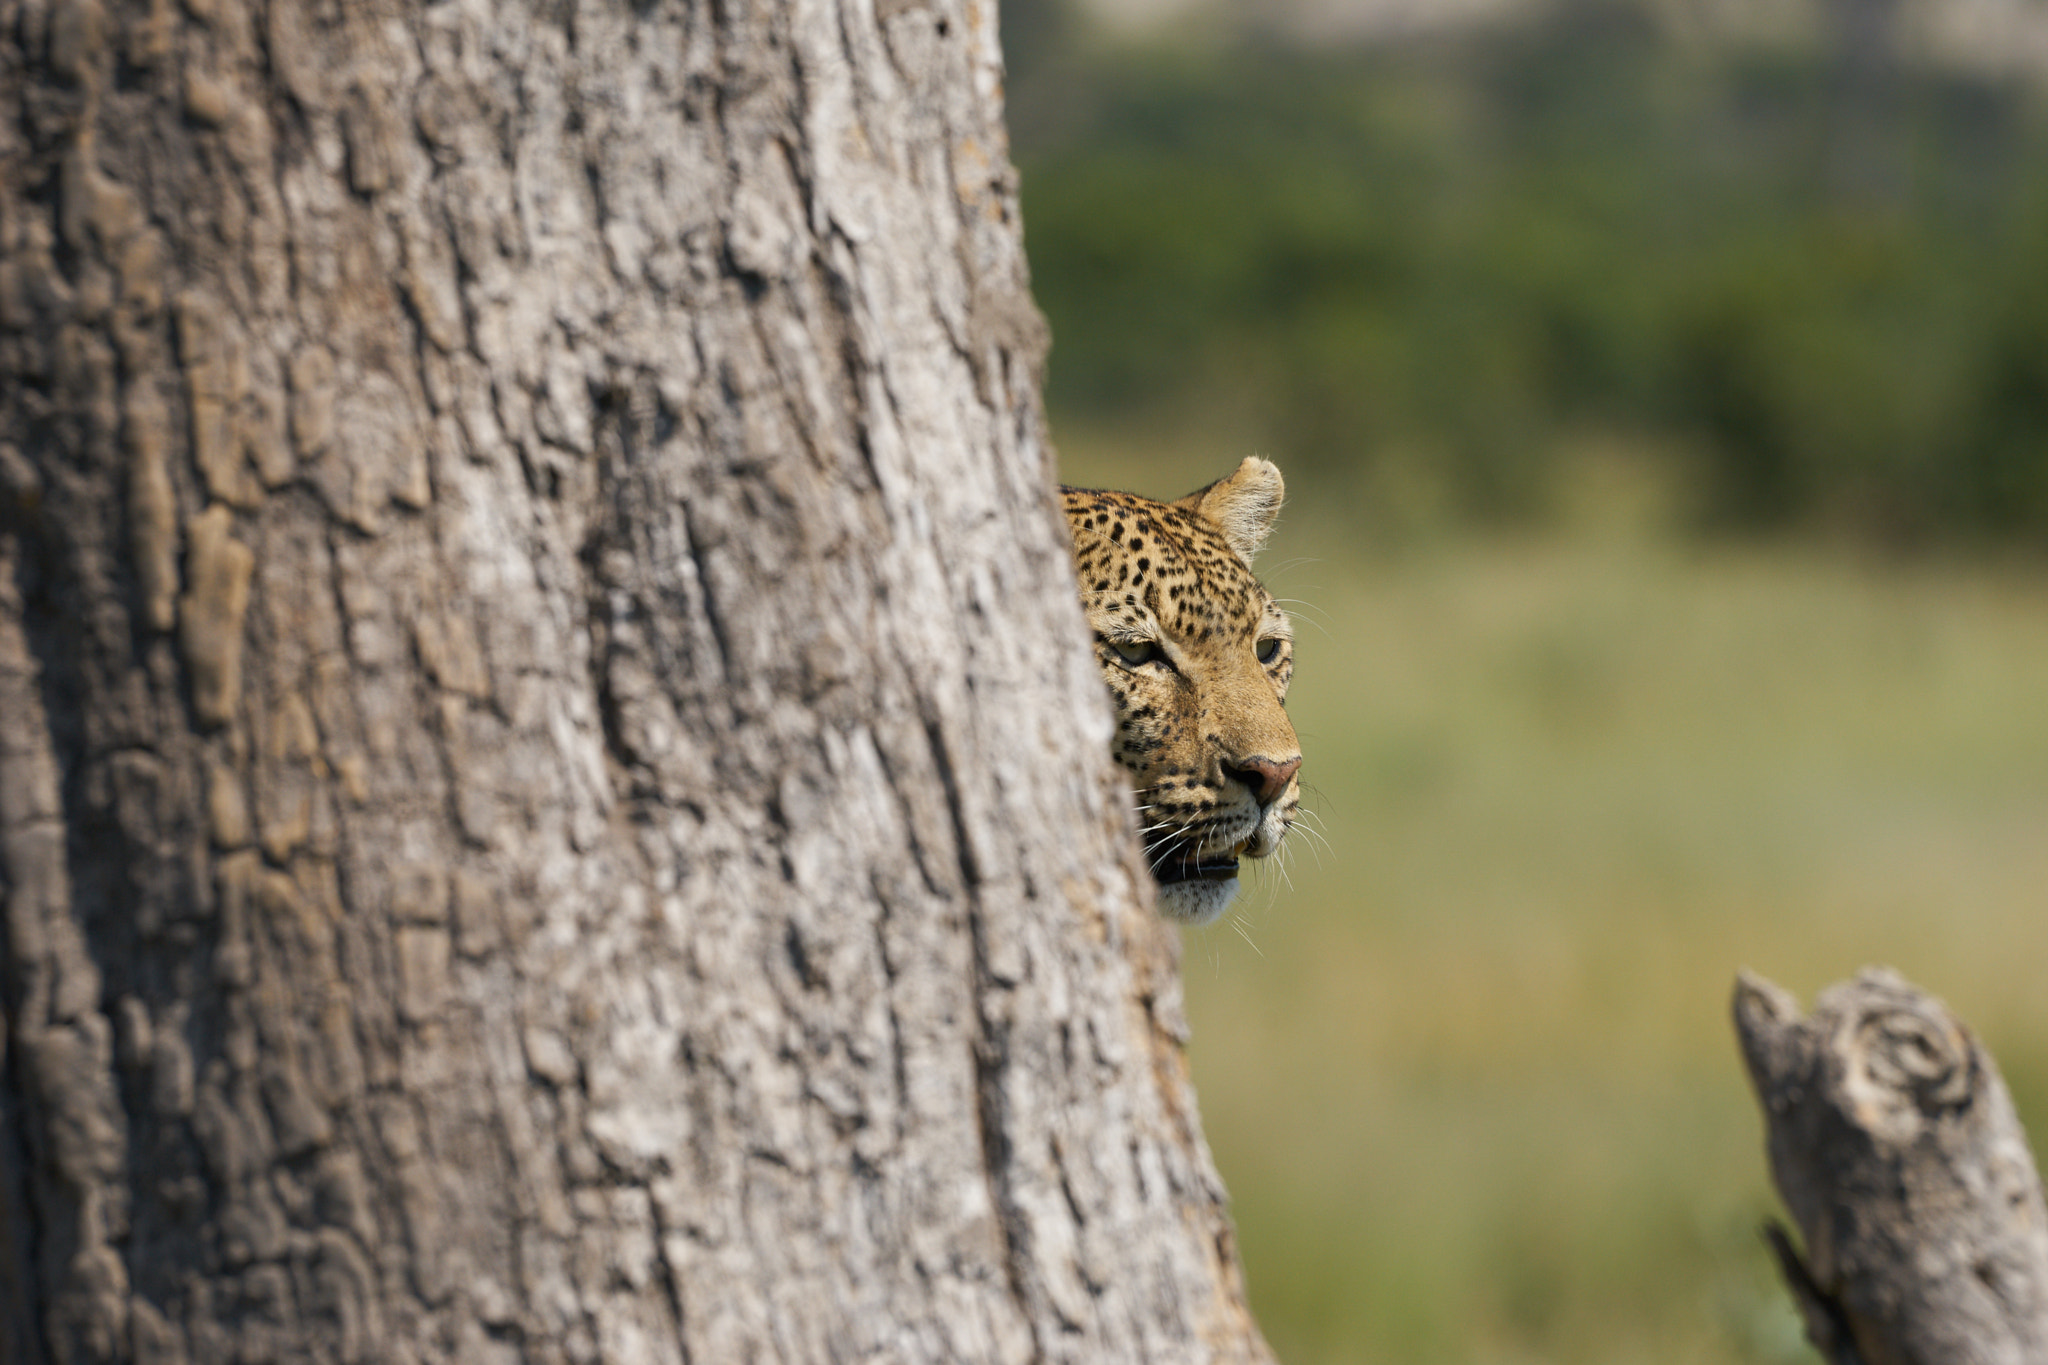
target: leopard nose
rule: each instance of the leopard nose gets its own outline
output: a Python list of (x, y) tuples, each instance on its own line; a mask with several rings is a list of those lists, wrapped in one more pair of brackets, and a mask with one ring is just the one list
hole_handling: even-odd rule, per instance
[(1301, 765), (1301, 758), (1297, 756), (1281, 761), (1255, 756), (1235, 763), (1224, 763), (1224, 770), (1227, 775), (1243, 783), (1251, 790), (1262, 807), (1269, 805), (1283, 793)]

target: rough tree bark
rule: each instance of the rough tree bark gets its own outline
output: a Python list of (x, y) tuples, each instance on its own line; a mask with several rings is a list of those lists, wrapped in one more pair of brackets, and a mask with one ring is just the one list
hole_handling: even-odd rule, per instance
[(983, 0), (182, 0), (0, 0), (0, 891), (5, 893), (0, 1165), (0, 1357), (41, 1361), (1263, 1361), (1187, 1078), (1173, 936), (1152, 919), (1056, 519), (1037, 391), (1043, 328), (1029, 300), (1004, 133), (993, 5)]
[(1737, 985), (1733, 1007), (1739, 1039), (1764, 1112), (1773, 1177), (1804, 1238), (1803, 1259), (1775, 1224), (1770, 1236), (1813, 1343), (1832, 1365), (2037, 1365), (2048, 1360), (2048, 1207), (2016, 1113), (1990, 1054), (1945, 1006), (1886, 969), (1870, 969), (1822, 994), (1811, 1017), (1801, 1017), (1795, 1000), (1772, 983), (1744, 972)]

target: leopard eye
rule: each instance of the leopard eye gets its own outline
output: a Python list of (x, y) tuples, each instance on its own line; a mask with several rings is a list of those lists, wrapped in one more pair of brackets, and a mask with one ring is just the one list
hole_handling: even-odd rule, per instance
[(1157, 642), (1152, 640), (1111, 640), (1110, 645), (1125, 666), (1136, 667), (1162, 659), (1163, 655)]
[(1270, 665), (1278, 659), (1284, 642), (1280, 638), (1275, 637), (1259, 641), (1256, 647), (1256, 656), (1261, 665)]

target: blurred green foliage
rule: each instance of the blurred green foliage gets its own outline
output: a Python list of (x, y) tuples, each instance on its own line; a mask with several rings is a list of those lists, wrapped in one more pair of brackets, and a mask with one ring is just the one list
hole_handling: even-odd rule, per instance
[(1446, 41), (1314, 52), (1255, 42), (1142, 47), (1093, 45), (1046, 0), (1018, 0), (1007, 15), (1013, 126), (1036, 294), (1055, 330), (1049, 392), (1057, 429), (1225, 433), (1351, 494), (1366, 517), (1425, 505), (1452, 519), (1526, 518), (1550, 507), (1557, 455), (1594, 435), (1669, 465), (1696, 521), (1745, 528), (1839, 526), (1888, 541), (2015, 537), (2048, 529), (2048, 121), (2028, 86), (1900, 63), (1868, 68), (1822, 50), (1677, 43), (1629, 8), (1569, 6), (1548, 20)]

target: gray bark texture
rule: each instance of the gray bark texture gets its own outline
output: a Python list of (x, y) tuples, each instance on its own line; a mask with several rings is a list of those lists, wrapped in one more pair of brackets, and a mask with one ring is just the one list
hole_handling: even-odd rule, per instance
[(1772, 1176), (1805, 1241), (1802, 1258), (1779, 1227), (1767, 1230), (1812, 1341), (1831, 1365), (2039, 1365), (2048, 1359), (2048, 1208), (2020, 1122), (1990, 1054), (1946, 1006), (1886, 969), (1869, 969), (1823, 993), (1808, 1018), (1786, 992), (1762, 978), (1742, 973), (1733, 998), (1736, 1029), (1764, 1113)]
[(1029, 298), (1001, 108), (995, 8), (985, 0), (0, 0), (0, 1050), (0, 1357), (9, 1362), (789, 1362), (1264, 1361), (1188, 1079), (1174, 935), (1155, 920), (1068, 565), (1037, 394), (1044, 327)]

